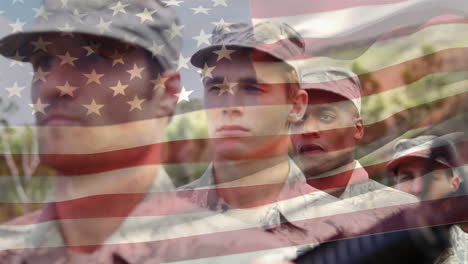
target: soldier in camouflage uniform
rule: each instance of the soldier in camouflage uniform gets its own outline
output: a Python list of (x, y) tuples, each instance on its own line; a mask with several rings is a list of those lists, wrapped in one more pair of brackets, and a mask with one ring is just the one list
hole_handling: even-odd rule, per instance
[(364, 134), (364, 128), (361, 116), (361, 85), (359, 79), (350, 71), (342, 68), (334, 67), (313, 68), (303, 67), (302, 72), (302, 87), (309, 95), (308, 108), (303, 119), (292, 126), (292, 143), (297, 163), (305, 175), (309, 184), (319, 189), (329, 193), (358, 209), (370, 209), (403, 204), (409, 202), (414, 202), (414, 199), (405, 194), (383, 185), (371, 179), (366, 171), (355, 157), (354, 150), (356, 145)]
[[(426, 136), (420, 136), (412, 139), (402, 139), (395, 144), (395, 153), (393, 159), (387, 163), (387, 170), (394, 176), (396, 184), (395, 188), (409, 193), (423, 200), (431, 200), (445, 197), (456, 193), (460, 186), (463, 170), (460, 166), (460, 159), (457, 151), (452, 142), (448, 140), (451, 136), (446, 137)], [(438, 258), (437, 263), (466, 263), (468, 260), (466, 247), (468, 240), (468, 235), (458, 226), (453, 226), (451, 230), (451, 237), (452, 247), (448, 249), (445, 253)]]
[[(170, 37), (167, 31), (178, 22), (174, 11), (156, 0), (116, 2), (112, 1), (69, 1), (66, 9), (60, 0), (44, 1), (44, 9), (48, 16), (24, 31), (11, 34), (1, 40), (0, 53), (13, 59), (26, 60), (32, 64), (35, 72), (32, 87), (32, 105), (36, 118), (42, 163), (56, 170), (50, 201), (44, 208), (0, 226), (0, 263), (155, 263), (211, 257), (229, 255), (222, 258), (225, 263), (246, 263), (257, 254), (264, 254), (267, 250), (289, 246), (239, 221), (201, 209), (175, 197), (173, 184), (160, 164), (161, 149), (157, 143), (161, 142), (164, 130), (176, 105), (179, 88), (179, 77), (171, 63), (179, 57), (180, 43)], [(154, 45), (161, 45), (165, 48), (152, 53)]]

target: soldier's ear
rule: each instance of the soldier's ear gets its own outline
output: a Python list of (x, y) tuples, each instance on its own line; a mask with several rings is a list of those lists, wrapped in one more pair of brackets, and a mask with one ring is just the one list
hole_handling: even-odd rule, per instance
[(155, 106), (158, 110), (157, 113), (157, 117), (164, 117), (171, 116), (173, 113), (177, 104), (178, 98), (176, 94), (180, 92), (181, 88), (180, 81), (180, 74), (177, 72), (166, 72), (161, 76), (165, 80), (163, 85), (156, 90), (158, 100), (154, 101), (159, 105)]
[(362, 139), (364, 135), (364, 128), (363, 121), (361, 117), (359, 117), (355, 119), (354, 123), (355, 129), (356, 127), (354, 134), (354, 139), (357, 141)]
[(302, 119), (306, 111), (308, 102), (308, 96), (307, 92), (301, 89), (299, 89), (292, 99), (291, 97), (292, 107), (291, 111), (289, 114), (289, 122), (293, 123), (297, 122)]
[(453, 191), (457, 191), (460, 185), (461, 181), (460, 177), (456, 176), (453, 176), (451, 180), (451, 187)]

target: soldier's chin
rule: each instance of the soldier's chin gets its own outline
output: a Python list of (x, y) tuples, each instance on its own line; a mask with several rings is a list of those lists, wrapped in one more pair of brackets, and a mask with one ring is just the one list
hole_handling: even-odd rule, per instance
[(243, 141), (238, 138), (219, 138), (214, 140), (214, 148), (215, 152), (216, 160), (220, 161), (225, 160), (241, 160), (248, 153), (249, 149)]
[(312, 156), (306, 155), (299, 155), (299, 160), (298, 164), (300, 168), (303, 172), (306, 172), (313, 175), (323, 173), (330, 161), (331, 160), (328, 160), (325, 154), (320, 154), (322, 155), (316, 155)]
[(58, 171), (64, 174), (65, 172), (70, 173), (76, 170), (76, 167), (82, 166), (86, 166), (86, 164), (82, 164), (77, 157), (77, 155), (71, 154), (72, 152), (70, 144), (66, 144), (66, 142), (59, 139), (55, 141), (51, 140), (44, 140), (39, 142), (39, 148), (40, 158), (41, 164)]
[(61, 174), (64, 175), (76, 175), (76, 173), (80, 167), (86, 165), (82, 163), (81, 163), (70, 155), (58, 154), (41, 154), (41, 164), (55, 170)]

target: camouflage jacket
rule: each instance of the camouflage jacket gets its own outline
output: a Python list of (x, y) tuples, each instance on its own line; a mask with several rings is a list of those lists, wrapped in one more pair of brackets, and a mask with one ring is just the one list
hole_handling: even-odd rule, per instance
[(97, 250), (90, 254), (81, 254), (72, 253), (66, 248), (74, 245), (67, 245), (64, 240), (59, 222), (55, 216), (53, 203), (38, 211), (18, 218), (0, 227), (0, 263), (12, 264), (17, 263), (85, 263), (157, 263), (179, 261), (186, 263), (220, 263), (249, 263), (252, 259), (272, 252), (281, 256), (290, 254), (288, 250), (289, 245), (281, 242), (262, 230), (246, 226), (243, 222), (196, 207), (168, 192), (171, 185), (168, 176), (164, 173), (158, 177), (156, 186), (134, 210), (130, 215), (125, 218), (117, 230), (106, 239)]

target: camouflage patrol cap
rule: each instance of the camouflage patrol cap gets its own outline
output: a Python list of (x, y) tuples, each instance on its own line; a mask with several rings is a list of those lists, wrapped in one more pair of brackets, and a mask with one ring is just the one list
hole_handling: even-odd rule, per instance
[(351, 101), (360, 115), (361, 109), (361, 84), (358, 77), (351, 71), (343, 68), (335, 67), (320, 67), (316, 68), (302, 69), (301, 84), (302, 89), (309, 90), (320, 90), (330, 92), (341, 96)]
[(287, 24), (283, 23), (268, 21), (255, 23), (245, 23), (243, 22), (230, 24), (227, 28), (221, 27), (215, 27), (211, 36), (211, 46), (198, 50), (191, 58), (191, 62), (195, 67), (202, 68), (214, 51), (218, 50), (223, 47), (230, 48), (249, 48), (264, 52), (288, 64), (295, 69), (300, 78), (300, 60), (296, 60), (302, 57), (305, 51), (305, 44), (303, 39), (300, 34)]
[[(397, 141), (394, 147), (395, 153), (392, 160), (386, 164), (387, 170), (394, 171), (402, 161), (412, 157), (417, 157), (427, 159), (431, 159), (450, 168), (456, 168), (459, 163), (457, 153), (452, 143), (446, 140), (436, 136), (421, 136), (411, 139), (404, 139)], [(432, 152), (437, 151), (437, 154)]]
[(67, 0), (65, 7), (61, 0), (44, 0), (44, 15), (34, 24), (20, 32), (16, 32), (2, 36), (0, 42), (0, 53), (7, 57), (12, 57), (18, 54), (28, 59), (32, 51), (27, 52), (23, 50), (33, 40), (35, 41), (39, 34), (68, 32), (106, 37), (114, 39), (139, 46), (147, 50), (152, 51), (156, 45), (163, 45), (163, 49), (157, 53), (153, 53), (159, 60), (163, 67), (167, 69), (172, 68), (171, 63), (179, 57), (181, 45), (181, 40), (170, 38), (166, 31), (170, 29), (172, 25), (179, 23), (174, 10), (165, 6), (158, 0), (128, 0), (124, 1), (104, 0)]

